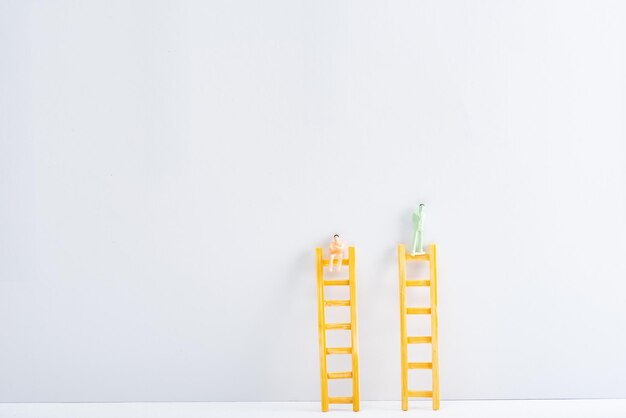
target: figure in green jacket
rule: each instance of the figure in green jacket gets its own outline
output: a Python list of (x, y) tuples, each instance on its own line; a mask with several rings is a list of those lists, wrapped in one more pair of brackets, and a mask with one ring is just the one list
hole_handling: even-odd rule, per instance
[(413, 225), (413, 244), (412, 255), (420, 254), (424, 254), (423, 241), (423, 231), (424, 209), (424, 204), (419, 204), (418, 208), (414, 211), (412, 215)]

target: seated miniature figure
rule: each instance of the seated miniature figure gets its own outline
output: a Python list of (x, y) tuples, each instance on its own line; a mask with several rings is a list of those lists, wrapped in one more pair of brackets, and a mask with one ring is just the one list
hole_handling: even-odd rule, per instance
[(344, 244), (340, 239), (339, 235), (335, 234), (329, 246), (329, 262), (330, 272), (334, 271), (333, 270), (333, 263), (336, 258), (338, 261), (338, 270), (340, 273), (342, 265)]

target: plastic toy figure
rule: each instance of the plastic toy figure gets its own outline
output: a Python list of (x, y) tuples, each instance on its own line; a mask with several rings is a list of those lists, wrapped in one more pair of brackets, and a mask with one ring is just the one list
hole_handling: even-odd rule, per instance
[(413, 234), (414, 232), (412, 255), (424, 254), (423, 241), (423, 231), (424, 209), (424, 204), (419, 204), (418, 208), (414, 211), (412, 215), (413, 225)]
[(340, 239), (339, 235), (335, 234), (329, 246), (329, 262), (330, 272), (334, 271), (333, 270), (333, 265), (334, 259), (338, 259), (338, 271), (341, 271), (343, 255), (344, 243)]

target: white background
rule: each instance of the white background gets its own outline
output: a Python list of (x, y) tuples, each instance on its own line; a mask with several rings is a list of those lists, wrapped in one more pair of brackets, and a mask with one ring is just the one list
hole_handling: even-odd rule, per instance
[(400, 398), (399, 333), (396, 244), (410, 241), (410, 212), (418, 202), (427, 203), (426, 238), (439, 244), (441, 391), (443, 399), (626, 397), (626, 263), (625, 145), (626, 135), (626, 4), (619, 1), (276, 1), (0, 1), (0, 401), (79, 401), (312, 400), (320, 398), (314, 251), (336, 232), (357, 246), (361, 396), (367, 400)]

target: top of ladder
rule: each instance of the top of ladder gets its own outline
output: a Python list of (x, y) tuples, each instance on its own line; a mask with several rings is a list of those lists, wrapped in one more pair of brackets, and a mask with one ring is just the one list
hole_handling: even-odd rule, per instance
[(407, 252), (405, 255), (406, 260), (420, 260), (429, 261), (430, 259), (430, 254), (428, 253), (417, 254), (413, 255)]
[(404, 254), (405, 261), (431, 261), (433, 257), (432, 257), (436, 249), (436, 244), (428, 244), (426, 253), (412, 254), (406, 250), (405, 244), (399, 244), (399, 247)]
[[(349, 246), (347, 247), (348, 251), (348, 256), (342, 258), (342, 266), (346, 266), (350, 265), (350, 261), (354, 258), (355, 252), (355, 247), (353, 246)], [(325, 257), (324, 256), (324, 251), (322, 247), (317, 247), (316, 250), (320, 257), (322, 266), (326, 267), (329, 266), (329, 258)], [(338, 265), (337, 261), (335, 259), (335, 265)]]

